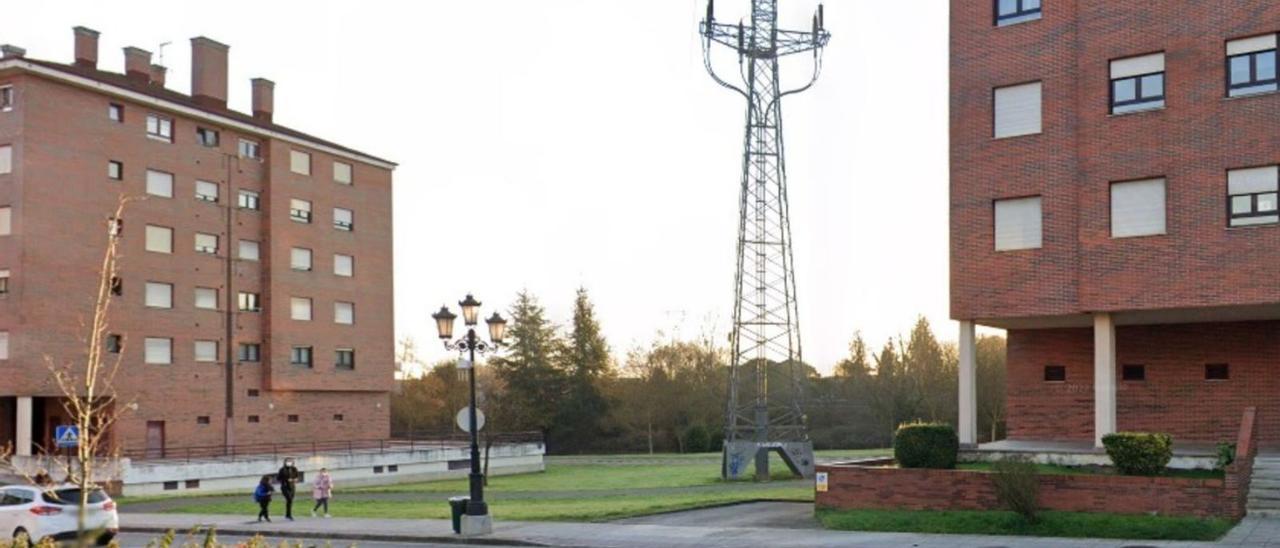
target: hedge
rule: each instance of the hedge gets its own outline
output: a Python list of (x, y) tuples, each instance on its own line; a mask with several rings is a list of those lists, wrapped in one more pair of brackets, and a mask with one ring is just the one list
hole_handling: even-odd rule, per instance
[(1122, 432), (1105, 435), (1102, 441), (1108, 455), (1117, 469), (1123, 474), (1128, 475), (1154, 476), (1162, 473), (1172, 457), (1172, 443), (1170, 435), (1161, 433)]
[(944, 423), (910, 423), (899, 426), (894, 437), (894, 455), (898, 465), (904, 468), (920, 468), (951, 469), (955, 468), (958, 456), (959, 444), (957, 434), (952, 426)]

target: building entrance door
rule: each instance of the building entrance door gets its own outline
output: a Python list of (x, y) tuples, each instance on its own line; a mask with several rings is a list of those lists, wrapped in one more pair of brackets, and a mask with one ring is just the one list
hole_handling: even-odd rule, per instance
[(148, 421), (146, 424), (147, 429), (146, 434), (146, 458), (156, 459), (164, 457), (165, 440), (165, 425), (164, 421)]

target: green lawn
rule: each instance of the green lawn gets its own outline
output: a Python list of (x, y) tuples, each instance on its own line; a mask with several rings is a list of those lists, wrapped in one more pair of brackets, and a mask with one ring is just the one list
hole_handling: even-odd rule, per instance
[[(1070, 466), (1047, 464), (1035, 464), (1038, 474), (1082, 475), (1086, 474), (1109, 475), (1118, 475), (1116, 469), (1109, 467), (1085, 466)], [(1224, 472), (1219, 470), (1188, 469), (1167, 469), (1162, 476), (1195, 479), (1224, 479)], [(986, 462), (957, 463), (957, 469), (966, 470), (992, 471), (995, 464)]]
[(817, 511), (817, 517), (825, 527), (837, 530), (1031, 536), (1157, 540), (1188, 540), (1209, 541), (1218, 539), (1234, 526), (1229, 520), (1139, 515), (1126, 515), (1071, 512), (1043, 512), (1040, 521), (1033, 525), (1012, 512), (998, 511), (911, 511), (889, 510), (824, 510)]

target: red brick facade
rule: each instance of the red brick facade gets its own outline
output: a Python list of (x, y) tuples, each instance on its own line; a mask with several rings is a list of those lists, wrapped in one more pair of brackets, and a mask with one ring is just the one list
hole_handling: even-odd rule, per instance
[[(951, 1), (951, 317), (1009, 329), (1008, 430), (1010, 438), (1093, 440), (1094, 364), (1091, 314), (1110, 313), (1118, 326), (1116, 429), (1169, 431), (1176, 440), (1220, 441), (1231, 436), (1242, 407), (1256, 404), (1264, 417), (1280, 417), (1280, 383), (1275, 372), (1280, 362), (1280, 268), (1280, 224), (1228, 227), (1227, 170), (1280, 164), (1280, 93), (1227, 97), (1226, 44), (1229, 40), (1280, 32), (1280, 4), (1270, 1), (1117, 3), (1094, 0), (1044, 0), (1041, 19), (1007, 26), (993, 25), (993, 2)], [(1116, 116), (1110, 113), (1110, 60), (1163, 51), (1165, 57), (1165, 108)], [(1112, 238), (1110, 184), (1156, 177), (1166, 179), (1165, 235)], [(997, 253), (994, 243), (994, 200), (1030, 196), (1042, 197), (1042, 247)], [(993, 139), (994, 88), (1035, 81), (1042, 82), (1041, 133)], [(1118, 380), (1124, 364), (1145, 364), (1147, 379), (1141, 383)], [(1229, 363), (1230, 380), (1205, 381), (1204, 365)], [(1261, 422), (1262, 443), (1280, 443), (1280, 425)], [(1044, 382), (1045, 365), (1066, 366), (1066, 382)]]
[[(83, 322), (89, 317), (106, 236), (106, 222), (121, 195), (147, 198), (128, 205), (124, 217), (120, 264), (123, 294), (113, 299), (109, 331), (124, 336), (117, 386), (121, 400), (138, 403), (116, 428), (119, 441), (132, 448), (145, 444), (148, 422), (163, 422), (164, 442), (169, 447), (284, 441), (380, 438), (389, 434), (389, 398), (394, 368), (391, 185), (391, 163), (270, 123), (270, 107), (257, 118), (225, 109), (225, 50), (220, 75), (216, 58), (202, 89), (222, 90), (223, 105), (207, 96), (197, 101), (152, 82), (134, 81), (78, 63), (74, 66), (17, 58), (0, 60), (0, 86), (14, 86), (15, 108), (0, 114), (0, 146), (13, 146), (13, 172), (0, 175), (0, 205), (13, 208), (12, 235), (0, 237), (0, 269), (12, 270), (8, 293), (0, 297), (0, 330), (9, 332), (9, 359), (0, 362), (0, 444), (13, 440), (14, 397), (51, 397), (59, 394), (48, 378), (44, 357), (73, 361), (82, 355)], [(172, 338), (171, 364), (144, 364), (144, 338)], [(144, 306), (145, 282), (172, 283), (172, 309), (157, 309)], [(146, 251), (146, 225), (173, 228), (172, 254)], [(173, 174), (173, 198), (146, 195), (146, 172), (150, 169)], [(226, 357), (236, 355), (239, 343), (261, 344), (261, 361), (234, 361), (232, 387), (228, 395)], [(148, 137), (145, 127), (149, 113), (172, 118), (172, 143)], [(312, 298), (312, 320), (290, 319), (290, 297)], [(311, 271), (292, 270), (289, 263), (293, 246), (312, 250)], [(311, 201), (311, 223), (290, 221), (290, 199)], [(238, 311), (236, 295), (241, 291), (261, 294), (261, 312)], [(217, 310), (195, 308), (196, 287), (217, 289)], [(196, 341), (217, 341), (217, 362), (195, 362)], [(336, 230), (333, 220), (335, 206), (354, 211), (354, 231)], [(291, 150), (310, 153), (310, 176), (290, 171)], [(292, 345), (313, 347), (312, 367), (290, 364)], [(218, 236), (217, 254), (195, 252), (196, 232)], [(348, 278), (334, 273), (335, 254), (354, 256), (354, 275)], [(217, 202), (195, 199), (196, 180), (217, 184)], [(354, 303), (354, 323), (335, 323), (335, 302)], [(338, 348), (355, 350), (354, 370), (336, 368), (334, 355)], [(240, 189), (259, 193), (260, 211), (237, 206)], [(239, 257), (239, 240), (259, 241), (259, 261)], [(219, 145), (207, 147), (196, 140), (197, 127), (219, 131)], [(261, 160), (243, 156), (238, 149), (241, 138), (261, 144)], [(334, 162), (352, 165), (351, 185), (335, 181)], [(122, 180), (107, 178), (108, 161), (123, 163)], [(47, 439), (45, 417), (36, 417), (35, 442)], [(123, 106), (123, 121), (108, 119), (108, 104)], [(227, 341), (226, 322), (230, 313), (234, 335)]]

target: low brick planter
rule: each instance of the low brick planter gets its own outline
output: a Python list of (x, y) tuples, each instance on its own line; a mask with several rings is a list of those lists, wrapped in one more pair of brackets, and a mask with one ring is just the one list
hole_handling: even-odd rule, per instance
[[(1040, 475), (1039, 504), (1046, 510), (1131, 514), (1154, 514), (1177, 516), (1220, 517), (1234, 520), (1243, 517), (1252, 467), (1256, 430), (1255, 411), (1251, 408), (1244, 413), (1238, 445), (1239, 459), (1227, 469), (1224, 479), (1204, 479), (1102, 475)], [(893, 459), (871, 459), (817, 467), (815, 471), (828, 473), (828, 491), (815, 493), (816, 508), (850, 509), (951, 510), (991, 510), (1002, 509), (995, 492), (992, 471), (905, 469), (893, 467)]]

